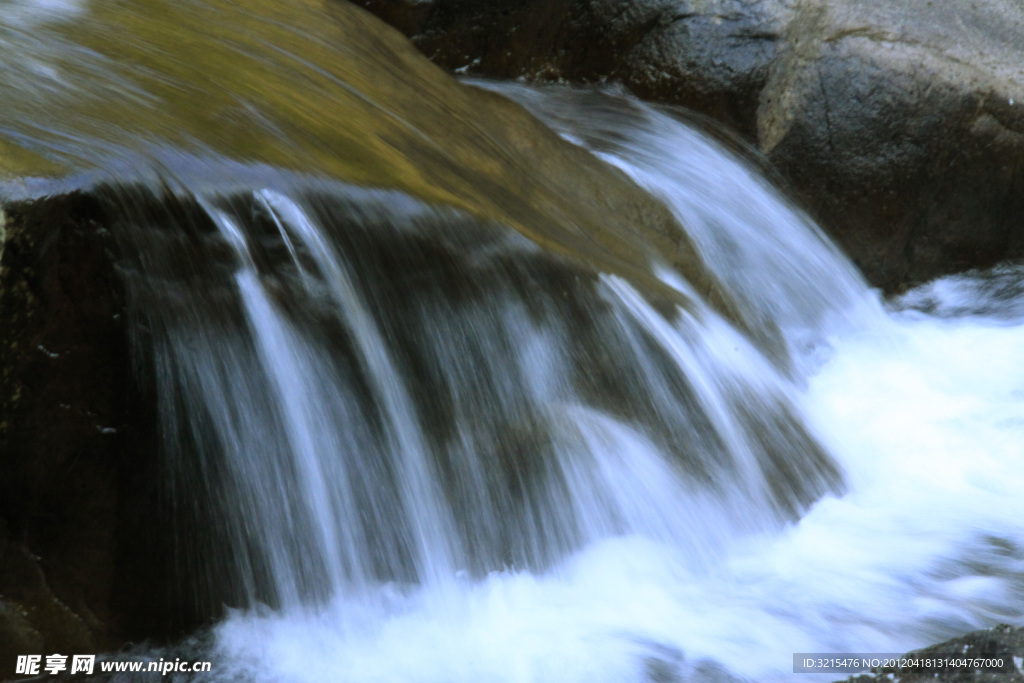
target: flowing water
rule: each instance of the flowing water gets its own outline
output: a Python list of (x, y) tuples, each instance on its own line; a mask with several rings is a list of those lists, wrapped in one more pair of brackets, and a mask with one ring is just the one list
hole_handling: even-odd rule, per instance
[(834, 246), (739, 153), (671, 113), (614, 94), (483, 83), (462, 86), (421, 60), (404, 42), (347, 4), (125, 1), (113, 3), (12, 2), (0, 8), (0, 48), (11, 65), (0, 78), (10, 102), (0, 113), (0, 154), (8, 198), (82, 186), (101, 199), (123, 253), (138, 371), (153, 388), (174, 527), (175, 571), (198, 610), (230, 607), (204, 642), (147, 654), (210, 659), (213, 681), (679, 681), (790, 680), (796, 652), (900, 652), (993, 623), (1024, 620), (1024, 372), (1024, 273), (1012, 267), (940, 280), (883, 305)]

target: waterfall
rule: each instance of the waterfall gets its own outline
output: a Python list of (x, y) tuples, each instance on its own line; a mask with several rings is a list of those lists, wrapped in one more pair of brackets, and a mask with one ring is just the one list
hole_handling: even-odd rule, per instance
[(75, 188), (96, 198), (119, 248), (136, 374), (153, 399), (177, 593), (196, 613), (220, 615), (207, 637), (143, 655), (179, 652), (215, 663), (202, 681), (790, 681), (795, 652), (899, 652), (968, 630), (1024, 617), (1024, 469), (1021, 465), (1021, 272), (1013, 266), (941, 280), (884, 304), (817, 227), (777, 189), (750, 153), (672, 111), (615, 92), (454, 81), (348, 3), (254, 2), (245, 8), (226, 0), (128, 0), (117, 4), (10, 2), (0, 47), (13, 61), (0, 80), (14, 95), (0, 113), (4, 200)]
[[(505, 227), (401, 194), (279, 173), (245, 189), (202, 192), (187, 184), (160, 194), (132, 185), (103, 189), (113, 206), (129, 208), (118, 227), (139, 264), (129, 269), (135, 307), (147, 320), (171, 465), (191, 495), (203, 490), (218, 525), (192, 563), (228, 585), (208, 589), (244, 608), (218, 627), (212, 655), (254, 679), (297, 680), (539, 680), (786, 679), (793, 651), (898, 651), (1024, 614), (1014, 446), (1006, 442), (1021, 404), (1011, 382), (977, 367), (1018, 337), (1013, 271), (943, 280), (883, 307), (810, 221), (736, 154), (674, 117), (609, 95), (530, 91), (536, 101), (573, 107), (593, 130), (579, 142), (634, 177), (685, 221), (704, 225), (694, 243), (741, 313), (729, 319), (678, 269), (655, 259), (650, 268), (671, 293), (558, 254)], [(987, 434), (983, 470), (964, 431)], [(654, 134), (673, 141), (668, 154), (651, 147)], [(730, 182), (694, 183), (698, 173)], [(943, 353), (966, 365), (954, 372)]]
[[(401, 194), (280, 178), (281, 187), (210, 195), (184, 191), (163, 197), (131, 186), (106, 190), (113, 207), (132, 207), (115, 227), (136, 257), (128, 278), (146, 334), (136, 341), (157, 379), (157, 401), (168, 464), (182, 491), (203, 491), (217, 529), (199, 556), (211, 583), (231, 575), (229, 594), (242, 590), (249, 607), (261, 600), (293, 610), (392, 581), (431, 586), (495, 571), (544, 571), (595, 541), (638, 534), (684, 548), (695, 566), (705, 566), (730, 539), (793, 521), (823, 494), (842, 491), (842, 474), (804, 424), (793, 384), (743, 334), (695, 297), (687, 310), (625, 280), (554, 255), (499, 225), (488, 225), (452, 210), (432, 208)], [(696, 296), (684, 279), (665, 278)], [(213, 523), (196, 517), (190, 524), (203, 528)]]

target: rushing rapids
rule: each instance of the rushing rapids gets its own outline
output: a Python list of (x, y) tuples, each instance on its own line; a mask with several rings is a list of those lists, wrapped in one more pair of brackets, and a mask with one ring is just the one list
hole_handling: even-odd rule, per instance
[(1019, 448), (1024, 401), (1019, 385), (1021, 274), (1013, 268), (943, 280), (883, 308), (846, 260), (744, 157), (671, 113), (614, 94), (457, 83), (419, 58), (398, 36), (348, 4), (126, 1), (107, 5), (63, 4), (60, 16), (42, 14), (43, 3), (7, 7), (0, 45), (13, 64), (0, 78), (12, 96), (0, 113), (0, 147), (8, 199), (79, 188), (96, 198), (118, 243), (138, 375), (152, 388), (173, 538), (167, 538), (181, 601), (220, 618), (209, 639), (163, 652), (213, 660), (212, 680), (499, 681), (787, 680), (794, 652), (899, 652), (948, 635), (1024, 616), (1023, 470)]

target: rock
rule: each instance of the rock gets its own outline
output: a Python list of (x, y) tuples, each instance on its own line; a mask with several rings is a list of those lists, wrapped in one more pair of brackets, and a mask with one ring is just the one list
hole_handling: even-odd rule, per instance
[[(125, 297), (113, 267), (113, 249), (97, 202), (78, 193), (6, 206), (5, 240), (0, 271), (0, 446), (0, 641), (0, 654), (88, 653), (140, 635), (168, 635), (178, 612), (162, 599), (164, 553), (153, 553), (148, 539), (161, 537), (154, 509), (155, 458), (141, 457), (155, 452), (148, 414), (152, 403), (142, 399), (132, 377), (123, 310)], [(14, 662), (0, 661), (0, 672), (10, 673)]]
[(496, 77), (589, 82), (619, 81), (641, 97), (689, 107), (731, 127), (766, 154), (801, 202), (876, 285), (891, 293), (940, 275), (1024, 256), (1024, 232), (1017, 228), (1024, 203), (1024, 78), (1019, 59), (1020, 36), (1024, 34), (1024, 8), (1008, 0), (983, 0), (965, 5), (898, 0), (716, 0), (617, 2), (610, 0), (513, 1), (455, 0), (358, 0), (360, 4), (402, 29), (422, 51), (443, 66), (462, 72)]
[(1024, 233), (1019, 228), (1024, 201), (1024, 76), (1019, 64), (1020, 35), (1024, 35), (1024, 9), (1018, 4), (996, 0), (954, 5), (860, 0), (856, 1), (805, 3), (786, 33), (787, 52), (773, 65), (770, 80), (760, 96), (758, 146), (793, 185), (803, 205), (812, 211), (873, 282), (891, 291), (941, 275), (1024, 255)]
[(757, 96), (768, 78), (770, 65), (776, 56), (788, 9), (784, 3), (741, 0), (557, 0), (550, 2), (523, 0), (435, 0), (431, 3), (414, 0), (358, 0), (360, 4), (411, 36), (415, 45), (438, 64), (460, 72), (502, 78), (518, 78), (589, 83), (621, 81), (640, 97), (682, 105), (723, 121), (752, 138), (756, 133)]
[(44, 642), (41, 635), (36, 631), (28, 620), (27, 612), (21, 604), (4, 599), (0, 599), (0, 671), (8, 675), (16, 670), (17, 656), (32, 653), (41, 653), (45, 651)]
[(1016, 628), (1005, 625), (999, 625), (987, 630), (973, 632), (937, 645), (914, 651), (906, 655), (906, 659), (949, 658), (986, 658), (990, 655), (1001, 655), (1008, 657), (1003, 670), (954, 667), (943, 670), (925, 668), (900, 670), (888, 668), (873, 670), (871, 675), (861, 675), (848, 678), (845, 683), (870, 683), (877, 681), (900, 683), (1024, 683), (1024, 628)]
[(0, 521), (0, 635), (0, 676), (14, 672), (17, 656), (21, 654), (66, 653), (84, 653), (96, 651), (97, 641), (88, 625), (53, 593), (46, 580), (38, 559), (12, 539), (5, 525)]

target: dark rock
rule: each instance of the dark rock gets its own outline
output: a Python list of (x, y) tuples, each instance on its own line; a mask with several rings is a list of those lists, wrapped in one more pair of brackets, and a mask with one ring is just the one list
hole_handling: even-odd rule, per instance
[(848, 678), (845, 683), (871, 683), (877, 681), (898, 683), (1024, 683), (1024, 629), (1000, 625), (989, 629), (970, 633), (943, 643), (908, 653), (905, 659), (912, 660), (972, 658), (987, 659), (1004, 659), (1003, 667), (974, 668), (961, 666), (943, 667), (927, 667), (923, 666), (900, 669), (886, 668), (874, 670), (868, 675), (861, 675)]
[[(0, 469), (0, 638), (2, 657), (45, 652), (94, 652), (140, 634), (169, 634), (173, 620), (161, 595), (163, 555), (145, 544), (161, 535), (153, 520), (155, 468), (148, 402), (141, 399), (132, 377), (124, 315), (124, 294), (114, 269), (114, 247), (102, 223), (102, 210), (97, 202), (79, 193), (7, 206), (0, 276)], [(14, 662), (1, 659), (0, 672), (9, 673)]]
[(623, 83), (640, 97), (686, 106), (730, 126), (765, 153), (803, 204), (854, 260), (872, 283), (891, 292), (937, 276), (1024, 256), (1024, 232), (1018, 228), (1024, 198), (1024, 74), (1019, 65), (1020, 36), (1024, 34), (1024, 7), (1004, 0), (949, 4), (900, 0), (739, 0), (614, 2), (610, 0), (505, 0), (499, 3), (480, 0), (358, 0), (361, 4), (403, 30), (423, 52), (447, 68), (493, 77)]
[(358, 0), (360, 4), (409, 35), (418, 48), (438, 64), (460, 72), (496, 77), (596, 83), (611, 80), (623, 82), (640, 97), (682, 105), (727, 123), (751, 138), (756, 134), (757, 98), (776, 54), (786, 12), (782, 4), (731, 0), (555, 0), (551, 3), (526, 0), (436, 0), (430, 3), (413, 0)]
[(97, 645), (97, 639), (87, 623), (52, 592), (40, 564), (40, 558), (34, 556), (12, 539), (5, 525), (0, 521), (0, 624), (0, 676), (14, 672), (17, 655), (59, 652), (95, 652)]

